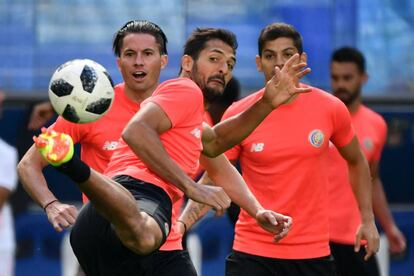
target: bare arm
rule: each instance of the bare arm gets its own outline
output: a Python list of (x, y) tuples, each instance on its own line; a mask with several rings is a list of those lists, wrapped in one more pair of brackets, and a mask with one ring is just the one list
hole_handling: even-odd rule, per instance
[[(291, 218), (286, 216), (281, 215), (269, 210), (265, 210), (257, 200), (250, 190), (237, 170), (227, 159), (223, 154), (213, 159), (203, 156), (200, 160), (208, 173), (208, 177), (205, 173), (198, 183), (207, 184), (212, 184), (213, 181), (217, 186), (221, 186), (235, 203), (245, 210), (251, 217), (255, 218), (261, 227), (275, 235), (275, 240), (279, 240), (285, 236), (289, 230), (291, 225)], [(189, 228), (208, 211), (208, 207), (191, 201), (190, 200), (179, 219)]]
[[(48, 187), (46, 180), (42, 172), (43, 168), (49, 164), (42, 158), (42, 157), (34, 145), (25, 154), (19, 163), (17, 168), (20, 180), (24, 188), (31, 198), (44, 209), (50, 222), (58, 232), (74, 224), (77, 214), (76, 206), (60, 203)], [(47, 206), (46, 210), (44, 207)]]
[(361, 240), (364, 239), (368, 242), (366, 249), (367, 253), (365, 257), (366, 260), (378, 251), (379, 247), (379, 235), (375, 224), (372, 206), (372, 183), (368, 163), (359, 146), (358, 140), (355, 136), (349, 144), (343, 147), (338, 147), (339, 151), (348, 164), (351, 185), (358, 204), (361, 215), (362, 222), (357, 232), (356, 237), (355, 250), (359, 252)]
[(385, 193), (383, 187), (382, 182), (379, 176), (379, 163), (376, 161), (370, 163), (371, 173), (373, 181), (373, 207), (375, 215), (384, 230), (386, 235), (389, 242), (389, 249), (392, 254), (397, 254), (403, 252), (406, 248), (406, 240), (403, 234), (399, 229), (394, 220), (389, 208)]
[(289, 59), (280, 71), (276, 66), (275, 75), (266, 85), (265, 92), (262, 98), (245, 111), (235, 116), (221, 122), (213, 127), (214, 133), (209, 139), (203, 140), (204, 151), (203, 152), (206, 156), (213, 157), (217, 156), (239, 143), (247, 137), (264, 119), (271, 111), (289, 100), (298, 93), (310, 92), (311, 88), (301, 88), (299, 85), (300, 78), (309, 73), (310, 69), (305, 67), (308, 65), (304, 61), (300, 62), (298, 53)]
[(174, 185), (184, 192), (187, 196), (199, 202), (207, 204), (219, 211), (229, 207), (230, 200), (221, 188), (204, 186), (196, 183), (172, 160), (166, 151), (160, 139), (159, 135), (171, 128), (171, 121), (161, 108), (156, 103), (148, 103), (135, 115), (127, 125), (121, 136), (134, 152), (153, 172), (166, 181)]

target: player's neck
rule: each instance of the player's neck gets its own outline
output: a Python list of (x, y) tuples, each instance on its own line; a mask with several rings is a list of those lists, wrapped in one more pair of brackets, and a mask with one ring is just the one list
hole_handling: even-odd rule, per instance
[(127, 97), (128, 98), (132, 101), (136, 103), (140, 103), (142, 102), (149, 97), (150, 97), (155, 89), (148, 89), (145, 91), (134, 91), (130, 89), (125, 86), (125, 91), (124, 91)]
[(359, 97), (358, 99), (354, 99), (356, 100), (354, 101), (347, 106), (348, 109), (351, 114), (353, 114), (357, 112), (361, 104), (361, 100)]

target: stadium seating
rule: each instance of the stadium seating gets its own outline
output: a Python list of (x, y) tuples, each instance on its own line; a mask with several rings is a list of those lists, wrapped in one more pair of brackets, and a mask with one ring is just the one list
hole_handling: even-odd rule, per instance
[[(201, 271), (201, 276), (216, 275), (225, 275), (225, 260), (227, 256), (231, 251), (232, 243), (234, 234), (233, 232), (233, 228), (227, 216), (223, 216), (218, 218), (210, 215), (201, 220), (192, 231), (192, 234), (196, 234), (200, 241), (202, 254)], [(191, 251), (190, 245), (188, 250)]]
[(63, 235), (63, 233), (56, 232), (49, 222), (47, 218), (43, 212), (34, 212), (32, 211), (18, 216), (15, 221), (17, 252), (15, 274), (17, 276), (25, 276), (29, 275), (34, 276), (42, 276), (49, 275), (56, 276), (61, 275), (60, 250), (60, 245)]

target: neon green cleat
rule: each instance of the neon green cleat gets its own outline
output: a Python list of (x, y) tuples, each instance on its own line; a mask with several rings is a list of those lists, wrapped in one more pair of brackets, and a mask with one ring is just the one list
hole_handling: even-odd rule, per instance
[(42, 132), (38, 137), (34, 136), (33, 139), (37, 148), (42, 156), (52, 165), (56, 167), (61, 165), (69, 161), (73, 156), (74, 152), (74, 148), (73, 141), (70, 135), (63, 133), (59, 133), (55, 131), (50, 129), (42, 128)]

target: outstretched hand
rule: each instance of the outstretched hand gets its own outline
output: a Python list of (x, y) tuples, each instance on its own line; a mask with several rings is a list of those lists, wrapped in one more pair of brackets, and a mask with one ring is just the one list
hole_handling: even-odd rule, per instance
[(300, 54), (296, 53), (285, 63), (282, 69), (276, 66), (275, 69), (275, 75), (267, 83), (265, 88), (265, 92), (263, 96), (264, 99), (271, 104), (272, 108), (276, 108), (282, 104), (287, 102), (295, 95), (302, 93), (306, 93), (311, 91), (311, 88), (307, 87), (301, 87), (299, 81), (301, 78), (311, 72), (311, 69), (307, 67), (306, 54), (304, 53)]
[(292, 225), (292, 218), (288, 216), (283, 215), (270, 210), (260, 210), (256, 215), (256, 219), (259, 225), (265, 230), (273, 234), (274, 234), (274, 241), (277, 242), (286, 236), (290, 230)]

